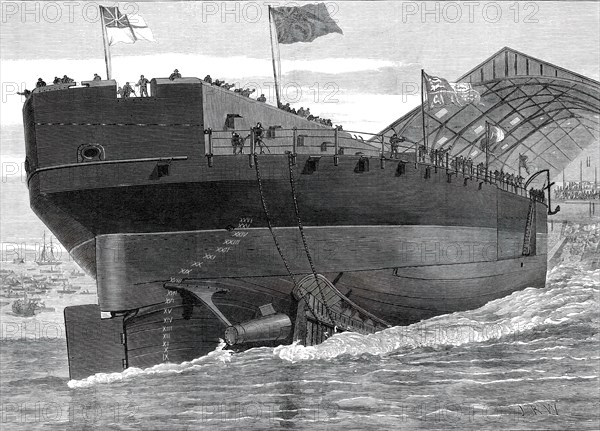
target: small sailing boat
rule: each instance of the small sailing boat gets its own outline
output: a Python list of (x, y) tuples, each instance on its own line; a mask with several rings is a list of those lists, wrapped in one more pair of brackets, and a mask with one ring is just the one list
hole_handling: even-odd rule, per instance
[(50, 243), (48, 247), (46, 246), (45, 233), (44, 231), (43, 240), (43, 245), (40, 256), (36, 263), (41, 266), (56, 265), (60, 265), (62, 262), (57, 259), (54, 254), (53, 251), (52, 236), (50, 239)]

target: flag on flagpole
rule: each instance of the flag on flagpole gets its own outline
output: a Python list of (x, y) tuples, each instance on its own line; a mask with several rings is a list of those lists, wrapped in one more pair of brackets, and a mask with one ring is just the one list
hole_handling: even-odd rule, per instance
[(452, 83), (443, 78), (433, 76), (423, 73), (427, 96), (428, 106), (432, 108), (453, 104), (460, 106), (464, 106), (470, 103), (479, 103), (480, 99), (480, 93), (472, 88), (471, 83)]
[(131, 27), (137, 40), (144, 40), (148, 41), (153, 42), (155, 41), (152, 32), (148, 26), (143, 18), (139, 15), (127, 15)]
[(525, 169), (526, 172), (529, 176), (530, 172), (530, 167), (528, 164), (528, 156), (519, 153), (519, 167), (518, 165), (519, 172), (519, 176), (520, 174), (521, 169)]
[(493, 154), (497, 149), (498, 144), (505, 138), (505, 133), (500, 127), (492, 125), (488, 125), (488, 132), (481, 138), (480, 143), (480, 148), (483, 152), (487, 150)]
[(272, 7), (270, 8), (277, 35), (277, 41), (281, 44), (290, 44), (298, 42), (311, 42), (317, 38), (332, 33), (338, 33), (343, 34), (342, 30), (331, 17), (324, 3), (310, 4), (298, 7)]
[(117, 7), (108, 7), (100, 6), (100, 10), (102, 15), (102, 20), (105, 28), (108, 46), (113, 45), (120, 42), (129, 44), (134, 43), (138, 40), (155, 41), (152, 33), (141, 16), (137, 15), (133, 15), (129, 16), (121, 13)]
[(492, 153), (496, 151), (500, 142), (504, 140), (505, 136), (504, 132), (500, 127), (491, 125), (489, 127), (489, 132), (490, 150)]

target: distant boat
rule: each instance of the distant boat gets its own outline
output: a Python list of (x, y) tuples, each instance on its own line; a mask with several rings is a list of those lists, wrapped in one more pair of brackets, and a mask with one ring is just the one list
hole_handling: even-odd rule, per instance
[(51, 307), (46, 307), (44, 303), (38, 298), (26, 298), (22, 299), (18, 299), (12, 303), (11, 307), (14, 314), (24, 317), (29, 317), (33, 316), (42, 312), (48, 312), (55, 311), (55, 308)]
[(70, 271), (70, 276), (74, 277), (78, 277), (86, 275), (85, 274), (85, 273), (76, 269), (74, 269)]
[(43, 273), (59, 273), (62, 271), (59, 269), (57, 269), (52, 266), (51, 265), (50, 269), (41, 269), (40, 272)]
[(65, 281), (63, 281), (63, 287), (62, 289), (58, 289), (56, 292), (60, 294), (71, 294), (75, 293), (82, 288), (79, 286), (73, 286), (72, 284), (68, 283)]
[(52, 236), (50, 239), (50, 244), (47, 248), (45, 238), (45, 233), (44, 231), (43, 240), (43, 245), (41, 253), (39, 259), (35, 261), (37, 264), (42, 266), (53, 265), (59, 265), (63, 262), (57, 259), (54, 254), (53, 251)]
[[(37, 313), (45, 311), (54, 311), (54, 308), (50, 308), (46, 307), (44, 303), (38, 298), (32, 298), (28, 297), (26, 288), (23, 292), (23, 297), (18, 299), (12, 303), (11, 307), (14, 314), (24, 317), (29, 317), (34, 315)], [(24, 285), (23, 279), (21, 282)]]
[(24, 257), (19, 256), (15, 258), (14, 258), (12, 262), (14, 264), (24, 264), (25, 262)]

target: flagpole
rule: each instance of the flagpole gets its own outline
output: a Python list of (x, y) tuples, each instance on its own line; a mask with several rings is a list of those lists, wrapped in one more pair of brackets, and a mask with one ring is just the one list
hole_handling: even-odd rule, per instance
[(269, 28), (271, 43), (272, 62), (273, 68), (275, 88), (276, 99), (277, 103), (277, 107), (281, 107), (281, 102), (279, 89), (279, 85), (277, 75), (276, 61), (275, 59), (274, 42), (272, 28), (273, 24), (272, 21), (272, 17), (271, 6), (268, 6), (269, 18)]
[(102, 27), (102, 31), (104, 50), (105, 60), (107, 75), (107, 80), (111, 80), (111, 61), (110, 50), (109, 46), (107, 42), (106, 27), (104, 19), (104, 14), (102, 10), (102, 6), (100, 6), (101, 23)]
[(423, 137), (423, 144), (426, 152), (428, 149), (427, 141), (426, 136), (425, 115), (424, 111), (425, 107), (424, 93), (425, 89), (424, 78), (424, 71), (422, 68), (421, 73), (421, 97), (422, 115)]

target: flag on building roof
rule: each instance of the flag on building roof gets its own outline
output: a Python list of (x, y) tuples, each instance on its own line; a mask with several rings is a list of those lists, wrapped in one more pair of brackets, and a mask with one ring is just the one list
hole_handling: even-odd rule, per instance
[(477, 103), (481, 100), (479, 92), (473, 89), (471, 83), (452, 83), (443, 78), (428, 75), (423, 73), (427, 96), (428, 106), (432, 108), (453, 104), (461, 106), (471, 103)]
[(108, 7), (100, 6), (102, 21), (105, 28), (108, 45), (113, 45), (120, 42), (125, 43), (134, 43), (138, 40), (154, 41), (152, 33), (141, 16), (137, 15), (133, 15), (129, 16), (121, 13), (117, 7)]
[(528, 176), (530, 173), (530, 167), (528, 163), (528, 156), (519, 153), (519, 167), (518, 165), (519, 171), (524, 168)]
[(270, 8), (277, 35), (277, 39), (280, 44), (290, 44), (298, 42), (311, 42), (318, 37), (333, 33), (338, 33), (343, 34), (341, 29), (331, 17), (324, 3), (310, 4), (298, 7), (272, 7)]

